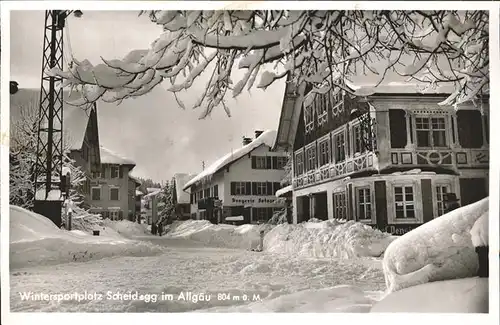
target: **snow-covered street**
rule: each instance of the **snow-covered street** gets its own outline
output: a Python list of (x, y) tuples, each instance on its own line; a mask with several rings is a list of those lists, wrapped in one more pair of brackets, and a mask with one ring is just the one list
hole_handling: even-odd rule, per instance
[[(385, 287), (379, 260), (367, 258), (356, 260), (305, 258), (293, 258), (277, 254), (261, 253), (240, 249), (208, 248), (192, 240), (154, 237), (142, 237), (140, 241), (149, 241), (163, 246), (164, 253), (156, 256), (140, 257), (114, 257), (84, 262), (74, 262), (48, 266), (26, 267), (11, 270), (11, 311), (77, 312), (144, 312), (223, 311), (307, 311), (311, 312), (356, 310), (368, 311), (372, 303), (371, 297), (377, 297)], [(23, 299), (20, 294), (73, 294), (101, 296), (102, 300), (89, 300), (81, 295), (81, 302), (75, 296), (60, 300), (46, 301)], [(132, 300), (128, 297), (108, 296), (118, 293), (137, 293), (144, 295), (142, 299)], [(210, 301), (195, 301), (195, 297), (189, 298), (189, 294), (203, 294), (204, 298), (210, 297)]]

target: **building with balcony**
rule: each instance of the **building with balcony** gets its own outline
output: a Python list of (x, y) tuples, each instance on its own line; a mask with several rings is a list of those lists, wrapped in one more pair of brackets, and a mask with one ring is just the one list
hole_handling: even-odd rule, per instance
[(275, 211), (283, 209), (284, 203), (275, 197), (275, 192), (281, 188), (280, 182), (285, 173), (283, 168), (287, 162), (287, 157), (283, 150), (271, 151), (276, 135), (276, 131), (255, 131), (255, 139), (243, 138), (243, 146), (227, 154), (208, 167), (185, 184), (182, 190), (190, 192), (190, 203), (191, 219), (205, 219), (217, 223), (221, 222), (252, 223), (264, 222), (270, 219)]
[(402, 234), (444, 213), (444, 193), (456, 193), (461, 205), (467, 205), (488, 196), (489, 152), (489, 108), (488, 99), (479, 102), (460, 105), (457, 110), (450, 106), (438, 105), (450, 94), (446, 93), (418, 93), (415, 87), (379, 87), (376, 93), (362, 99), (330, 93), (315, 96), (313, 100), (301, 101), (296, 94), (297, 87), (287, 84), (275, 147), (293, 151), (293, 173), (292, 190), (294, 223), (299, 223), (313, 217), (321, 219), (336, 218), (355, 220), (394, 234)]
[(113, 220), (120, 220), (127, 219), (132, 221), (135, 220), (135, 190), (138, 184), (129, 175), (135, 166), (135, 163), (129, 159), (125, 158), (106, 148), (100, 147), (100, 165), (98, 171), (93, 172), (90, 184), (90, 203), (92, 212), (99, 213), (105, 218), (109, 218)]

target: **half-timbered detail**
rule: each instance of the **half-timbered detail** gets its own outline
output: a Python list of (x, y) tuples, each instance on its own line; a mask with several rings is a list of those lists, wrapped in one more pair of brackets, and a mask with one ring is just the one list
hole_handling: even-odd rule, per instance
[[(455, 193), (463, 206), (488, 196), (489, 143), (489, 106), (487, 100), (475, 104), (469, 103), (456, 108), (437, 104), (447, 98), (447, 94), (422, 94), (407, 88), (389, 92), (378, 93), (362, 99), (353, 98), (340, 92), (335, 95), (318, 93), (307, 107), (295, 96), (283, 106), (278, 133), (279, 142), (275, 146), (293, 151), (293, 219), (296, 224), (311, 218), (325, 219), (330, 218), (355, 220), (398, 235), (406, 232), (445, 213), (445, 193)], [(291, 117), (285, 121), (284, 116)]]

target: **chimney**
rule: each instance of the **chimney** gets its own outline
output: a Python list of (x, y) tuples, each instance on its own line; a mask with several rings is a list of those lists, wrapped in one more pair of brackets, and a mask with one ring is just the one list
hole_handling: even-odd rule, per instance
[(260, 130), (255, 130), (255, 139), (256, 139), (264, 132)]
[(252, 141), (252, 139), (247, 137), (243, 137), (243, 146), (250, 144)]

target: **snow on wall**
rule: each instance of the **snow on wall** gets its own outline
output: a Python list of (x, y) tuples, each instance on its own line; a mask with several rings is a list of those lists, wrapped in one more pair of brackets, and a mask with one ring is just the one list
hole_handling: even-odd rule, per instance
[(174, 175), (176, 190), (177, 199), (177, 203), (184, 204), (189, 204), (190, 202), (190, 197), (189, 193), (185, 192), (183, 189), (186, 183), (190, 180), (196, 176), (197, 175), (186, 174), (182, 173), (178, 173)]
[(383, 266), (387, 289), (387, 293), (428, 282), (469, 277), (476, 275), (478, 264), (478, 259), (471, 238), (470, 230), (479, 218), (487, 212), (489, 199), (487, 198), (457, 209), (430, 221), (407, 233), (392, 242), (386, 250), (383, 262)]
[(261, 145), (266, 145), (272, 147), (274, 143), (277, 134), (275, 130), (268, 130), (263, 132), (260, 136), (247, 145), (244, 146), (225, 155), (204, 170), (199, 174), (186, 183), (183, 188), (184, 190), (196, 183), (210, 177), (216, 173), (228, 164), (240, 158), (249, 153)]
[(14, 269), (21, 267), (58, 264), (62, 263), (92, 260), (115, 256), (149, 256), (161, 253), (162, 249), (156, 245), (127, 239), (114, 233), (114, 236), (107, 236), (103, 228), (100, 236), (93, 236), (82, 231), (68, 231), (57, 228), (48, 218), (19, 207), (10, 205), (10, 267)]

